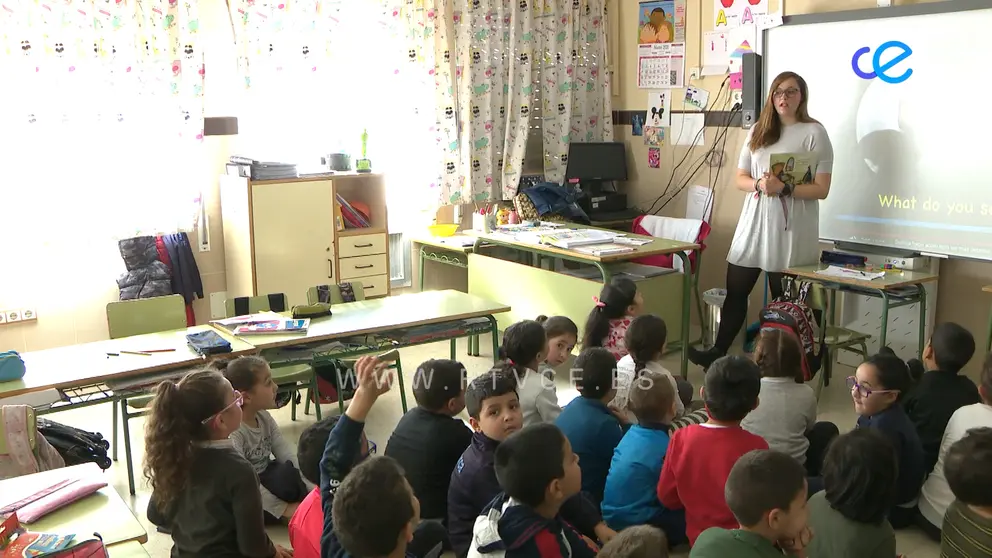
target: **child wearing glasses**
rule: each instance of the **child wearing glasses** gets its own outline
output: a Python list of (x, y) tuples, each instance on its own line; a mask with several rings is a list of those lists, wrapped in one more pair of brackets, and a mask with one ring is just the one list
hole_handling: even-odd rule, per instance
[(914, 518), (916, 500), (923, 482), (925, 473), (923, 448), (915, 427), (901, 405), (901, 400), (911, 386), (911, 376), (908, 366), (896, 355), (889, 353), (880, 353), (870, 357), (856, 369), (856, 375), (846, 380), (851, 390), (855, 409), (858, 414), (857, 428), (869, 428), (876, 429), (888, 438), (895, 448), (898, 462), (898, 477), (894, 504), (888, 515), (889, 521), (894, 528), (899, 529), (909, 526)]
[(177, 383), (165, 381), (156, 390), (146, 431), (144, 473), (152, 488), (147, 514), (152, 523), (170, 532), (174, 542), (172, 556), (179, 558), (202, 556), (239, 556), (263, 558), (286, 558), (293, 554), (271, 542), (264, 527), (261, 495), (257, 489), (258, 479), (252, 467), (234, 448), (229, 436), (241, 426), (243, 398), (220, 373), (212, 370), (201, 370), (190, 373)]
[(294, 447), (283, 436), (277, 424), (268, 411), (276, 408), (277, 384), (273, 381), (271, 369), (265, 360), (256, 356), (243, 356), (218, 366), (234, 388), (243, 394), (242, 417), (241, 425), (230, 436), (235, 449), (245, 457), (258, 475), (265, 518), (270, 523), (289, 520), (312, 487), (307, 485), (301, 477)]

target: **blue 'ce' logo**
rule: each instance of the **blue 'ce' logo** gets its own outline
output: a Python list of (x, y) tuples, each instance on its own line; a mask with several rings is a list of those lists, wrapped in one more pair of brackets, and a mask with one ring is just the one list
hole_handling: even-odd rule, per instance
[[(876, 77), (882, 81), (891, 84), (897, 84), (905, 81), (912, 75), (913, 71), (910, 67), (898, 75), (890, 75), (886, 73), (913, 53), (912, 49), (906, 44), (900, 41), (888, 41), (878, 46), (871, 58), (871, 67), (873, 71), (867, 72), (861, 69), (860, 59), (872, 50), (868, 47), (862, 47), (855, 52), (851, 62), (854, 73), (862, 79), (870, 80)], [(898, 51), (896, 55), (885, 63), (880, 62), (885, 52), (894, 48)]]

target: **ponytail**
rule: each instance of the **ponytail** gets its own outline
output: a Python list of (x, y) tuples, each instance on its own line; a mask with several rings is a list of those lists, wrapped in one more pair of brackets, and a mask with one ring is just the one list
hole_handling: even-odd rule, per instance
[(804, 379), (802, 366), (803, 360), (803, 351), (798, 339), (793, 333), (779, 329), (767, 328), (761, 330), (754, 350), (753, 359), (761, 371), (762, 377), (783, 377), (792, 378), (798, 383), (803, 383)]
[(584, 332), (583, 348), (601, 347), (610, 331), (610, 320), (624, 317), (629, 307), (634, 304), (637, 291), (636, 285), (632, 280), (622, 277), (617, 277), (602, 288), (601, 292), (588, 316)]
[(158, 509), (164, 512), (172, 507), (188, 484), (195, 443), (209, 439), (209, 428), (201, 422), (222, 410), (225, 405), (225, 390), (230, 389), (224, 377), (214, 370), (200, 370), (189, 373), (178, 384), (171, 381), (163, 382), (156, 388), (149, 418), (146, 426), (144, 476), (152, 487)]
[(518, 377), (525, 373), (529, 365), (533, 364), (546, 347), (546, 339), (545, 330), (538, 321), (525, 320), (513, 324), (505, 330), (502, 344), (498, 351), (498, 357), (504, 364), (503, 368), (512, 368), (518, 372)]
[(625, 333), (624, 343), (635, 365), (635, 379), (640, 377), (642, 371), (646, 369), (648, 363), (664, 350), (667, 339), (667, 327), (663, 319), (655, 315), (647, 314), (636, 317), (632, 322)]

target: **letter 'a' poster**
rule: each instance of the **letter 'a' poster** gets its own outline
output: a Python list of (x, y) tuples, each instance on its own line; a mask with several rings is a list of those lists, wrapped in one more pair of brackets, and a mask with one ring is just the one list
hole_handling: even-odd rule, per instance
[(768, 0), (714, 0), (714, 29), (727, 28), (734, 28), (745, 25), (757, 25), (756, 17), (768, 14)]

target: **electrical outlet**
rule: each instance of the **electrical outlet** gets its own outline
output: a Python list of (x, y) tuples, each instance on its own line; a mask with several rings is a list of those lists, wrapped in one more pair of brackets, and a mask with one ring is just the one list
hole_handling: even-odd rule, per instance
[(21, 321), (21, 314), (19, 310), (7, 310), (6, 313), (6, 319), (7, 323), (12, 323)]
[(732, 104), (742, 104), (743, 101), (742, 92), (736, 90), (732, 92)]
[(32, 308), (22, 308), (20, 311), (22, 321), (35, 320), (37, 319), (36, 311)]
[(692, 81), (699, 79), (700, 75), (700, 68), (698, 67), (691, 67), (689, 70), (689, 80)]

